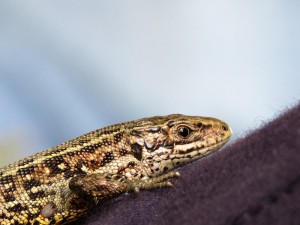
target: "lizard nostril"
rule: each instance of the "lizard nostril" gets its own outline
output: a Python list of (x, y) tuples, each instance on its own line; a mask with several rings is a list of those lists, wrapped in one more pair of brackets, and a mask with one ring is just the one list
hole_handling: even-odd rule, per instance
[(198, 126), (200, 130), (202, 130), (204, 126), (203, 125), (202, 123), (198, 123), (197, 126)]

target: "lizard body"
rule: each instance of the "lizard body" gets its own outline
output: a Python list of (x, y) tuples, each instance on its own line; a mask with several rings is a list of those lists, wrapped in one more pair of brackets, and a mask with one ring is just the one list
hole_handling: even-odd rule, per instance
[(25, 224), (35, 225), (44, 224), (64, 224), (74, 220), (86, 214), (90, 208), (105, 201), (118, 196), (122, 193), (167, 186), (171, 186), (170, 178), (177, 177), (179, 173), (170, 170), (203, 157), (218, 149), (226, 143), (232, 134), (230, 127), (224, 122), (214, 118), (206, 117), (188, 116), (177, 114), (172, 115), (151, 117), (110, 126), (91, 132), (52, 148), (24, 159), (0, 169), (0, 225)]

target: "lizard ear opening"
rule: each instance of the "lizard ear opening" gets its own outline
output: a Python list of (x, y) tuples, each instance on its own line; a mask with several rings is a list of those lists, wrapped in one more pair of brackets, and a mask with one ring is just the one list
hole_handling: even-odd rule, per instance
[(142, 157), (142, 146), (136, 143), (132, 144), (131, 145), (131, 150), (133, 155), (137, 160), (141, 161)]

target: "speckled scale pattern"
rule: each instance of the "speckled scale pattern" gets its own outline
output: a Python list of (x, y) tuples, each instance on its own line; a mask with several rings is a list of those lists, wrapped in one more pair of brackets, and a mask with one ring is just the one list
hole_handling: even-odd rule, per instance
[[(61, 185), (58, 181), (61, 180), (63, 181), (78, 174), (85, 174), (89, 172), (98, 170), (111, 162), (114, 158), (119, 156), (118, 151), (111, 151), (112, 140), (117, 145), (124, 145), (123, 148), (125, 148), (125, 144), (121, 142), (122, 133), (117, 133), (114, 141), (109, 134), (117, 132), (121, 128), (113, 126), (106, 129), (102, 129), (92, 132), (48, 150), (3, 168), (0, 171), (0, 200), (1, 204), (0, 213), (0, 224), (30, 224), (32, 219), (38, 216), (44, 206), (48, 202), (57, 202), (59, 204), (56, 200)], [(124, 152), (121, 153), (124, 157)]]

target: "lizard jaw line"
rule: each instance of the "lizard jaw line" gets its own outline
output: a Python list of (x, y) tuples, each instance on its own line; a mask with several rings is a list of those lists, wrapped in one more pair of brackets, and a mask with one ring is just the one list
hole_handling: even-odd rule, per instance
[[(180, 156), (180, 154), (182, 158), (184, 155), (188, 155), (191, 153), (195, 152), (198, 154), (204, 154), (212, 151), (210, 150), (213, 150), (214, 151), (218, 149), (228, 142), (228, 141), (230, 137), (227, 138), (221, 141), (217, 142), (217, 140), (213, 138), (209, 138), (208, 141), (211, 142), (207, 145), (203, 140), (192, 143), (182, 145), (178, 145), (174, 146), (173, 154), (172, 155)], [(207, 146), (204, 145), (206, 144)]]

